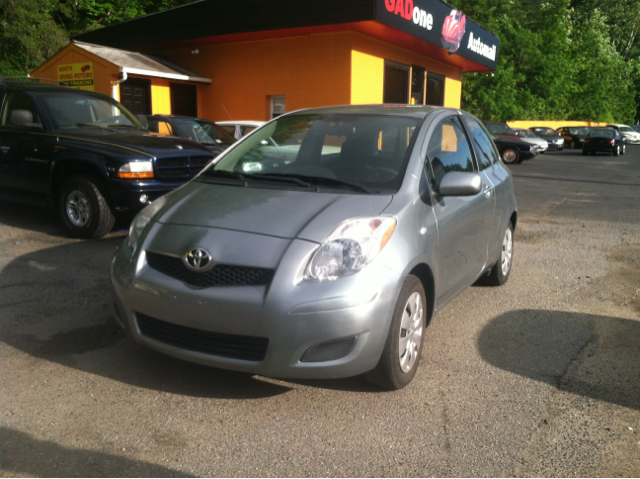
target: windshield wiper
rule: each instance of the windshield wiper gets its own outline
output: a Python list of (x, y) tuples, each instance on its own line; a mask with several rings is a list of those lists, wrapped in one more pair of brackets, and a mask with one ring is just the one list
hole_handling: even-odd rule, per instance
[(137, 130), (146, 131), (148, 131), (146, 129), (138, 127), (134, 125), (120, 124), (111, 124), (110, 127), (113, 128), (133, 128)]
[(255, 178), (262, 179), (278, 181), (285, 181), (293, 183), (309, 188), (313, 185), (307, 182), (302, 180), (296, 176), (292, 175), (275, 173), (273, 174), (252, 174), (250, 178)]
[(372, 194), (373, 192), (371, 189), (360, 184), (334, 178), (322, 177), (306, 177), (311, 181), (315, 181), (319, 183), (323, 183), (331, 185), (340, 186), (345, 186), (357, 191), (363, 192), (368, 194)]

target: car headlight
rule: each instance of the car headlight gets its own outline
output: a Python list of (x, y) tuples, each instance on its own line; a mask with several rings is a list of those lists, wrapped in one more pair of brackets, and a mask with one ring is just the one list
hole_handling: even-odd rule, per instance
[(397, 221), (393, 216), (377, 216), (350, 219), (342, 223), (327, 236), (309, 262), (305, 274), (305, 279), (312, 279), (320, 281), (333, 280), (358, 272), (373, 260), (389, 241), (395, 229)]
[(138, 240), (144, 229), (156, 213), (163, 207), (166, 202), (166, 197), (162, 196), (147, 206), (138, 213), (133, 220), (129, 229), (128, 242), (129, 247), (135, 250), (137, 245)]

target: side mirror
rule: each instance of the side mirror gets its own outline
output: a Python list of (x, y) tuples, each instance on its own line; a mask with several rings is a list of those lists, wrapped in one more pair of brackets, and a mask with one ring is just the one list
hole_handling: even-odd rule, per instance
[(479, 194), (482, 188), (482, 181), (481, 177), (478, 173), (464, 172), (449, 172), (443, 176), (438, 189), (438, 193), (443, 196), (471, 196)]

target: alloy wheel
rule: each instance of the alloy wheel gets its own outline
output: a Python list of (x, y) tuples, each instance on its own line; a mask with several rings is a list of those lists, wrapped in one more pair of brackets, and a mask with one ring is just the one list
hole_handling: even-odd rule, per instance
[(419, 355), (419, 349), (422, 340), (424, 308), (421, 296), (418, 292), (414, 292), (408, 299), (405, 305), (401, 322), (399, 338), (399, 359), (401, 371), (407, 373), (412, 369)]
[(81, 191), (77, 190), (73, 190), (68, 194), (66, 204), (66, 210), (69, 220), (77, 227), (83, 227), (88, 224), (91, 216), (91, 207), (90, 202), (86, 195)]
[(513, 251), (513, 238), (511, 229), (507, 228), (503, 242), (502, 248), (501, 261), (501, 268), (503, 276), (506, 276), (509, 272), (511, 266)]

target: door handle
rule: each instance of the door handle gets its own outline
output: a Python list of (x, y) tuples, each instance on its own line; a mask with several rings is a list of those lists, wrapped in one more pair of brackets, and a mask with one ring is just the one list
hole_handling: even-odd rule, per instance
[(486, 198), (490, 198), (492, 194), (493, 188), (487, 185), (484, 185), (484, 189), (483, 191), (484, 195)]

